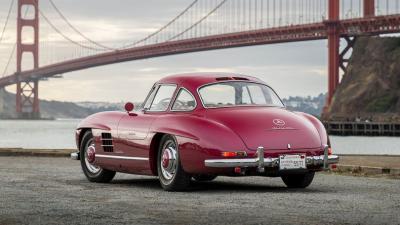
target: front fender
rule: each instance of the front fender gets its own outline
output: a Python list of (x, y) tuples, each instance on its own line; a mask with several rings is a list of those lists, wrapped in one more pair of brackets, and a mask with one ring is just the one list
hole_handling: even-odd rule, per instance
[(117, 127), (118, 123), (125, 113), (119, 112), (102, 112), (91, 115), (84, 119), (78, 124), (77, 129), (81, 129), (88, 128), (95, 129), (110, 130)]
[(76, 142), (78, 148), (78, 150), (80, 146), (80, 142), (83, 135), (82, 131), (85, 130), (98, 129), (107, 131), (116, 130), (119, 122), (121, 119), (125, 114), (121, 112), (101, 112), (89, 116), (81, 121), (78, 125), (75, 132)]

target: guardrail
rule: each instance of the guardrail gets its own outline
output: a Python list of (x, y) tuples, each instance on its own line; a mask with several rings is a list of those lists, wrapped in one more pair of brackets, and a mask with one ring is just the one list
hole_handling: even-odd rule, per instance
[(394, 123), (372, 122), (358, 122), (336, 121), (325, 121), (324, 124), (327, 130), (328, 134), (332, 135), (349, 136), (400, 136), (400, 123)]

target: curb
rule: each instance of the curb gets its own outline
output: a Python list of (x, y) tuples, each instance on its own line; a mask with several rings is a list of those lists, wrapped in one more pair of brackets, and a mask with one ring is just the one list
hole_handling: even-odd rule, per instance
[(69, 157), (72, 152), (76, 152), (76, 150), (72, 149), (55, 149), (57, 150), (51, 149), (33, 149), (13, 148), (3, 148), (1, 149), (0, 150), (0, 156), (26, 156), (47, 157)]
[(364, 175), (390, 175), (399, 176), (400, 174), (400, 168), (393, 168), (373, 167), (366, 166), (352, 165), (344, 165), (338, 164), (335, 169), (330, 170), (333, 172), (346, 173)]

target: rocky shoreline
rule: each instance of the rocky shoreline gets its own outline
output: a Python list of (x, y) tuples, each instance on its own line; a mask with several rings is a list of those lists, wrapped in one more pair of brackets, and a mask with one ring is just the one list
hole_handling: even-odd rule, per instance
[(400, 38), (396, 37), (359, 37), (356, 42), (345, 73), (339, 86), (335, 93), (330, 107), (324, 117), (325, 120), (334, 121), (358, 121), (381, 122), (400, 122), (400, 65), (399, 61), (400, 57)]

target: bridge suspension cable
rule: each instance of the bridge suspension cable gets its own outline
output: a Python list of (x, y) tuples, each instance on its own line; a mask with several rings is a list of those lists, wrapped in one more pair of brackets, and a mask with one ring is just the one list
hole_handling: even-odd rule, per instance
[(5, 67), (3, 71), (2, 76), (3, 77), (5, 76), (7, 72), (12, 59), (14, 56), (17, 44), (15, 43), (13, 47), (12, 51), (8, 59)]
[(91, 39), (85, 35), (69, 22), (69, 21), (59, 9), (55, 4), (53, 0), (48, 0), (53, 8), (69, 27), (73, 30), (84, 39), (93, 44), (99, 47), (99, 48), (103, 48), (105, 50), (116, 50), (116, 49), (106, 46)]
[(207, 14), (195, 23), (181, 32), (170, 38), (166, 41), (170, 41), (175, 39), (186, 33), (188, 31), (195, 27), (210, 16), (211, 15), (223, 5), (228, 1), (226, 0), (224, 0), (221, 2), (213, 9)]
[[(194, 0), (167, 23), (144, 37), (136, 41), (131, 40), (119, 46), (108, 46), (93, 39), (88, 36), (64, 15), (63, 10), (59, 8), (54, 0), (49, 0), (51, 13), (39, 9), (39, 15), (45, 22), (45, 26), (49, 25), (49, 29), (61, 36), (62, 46), (49, 38), (42, 39), (41, 52), (46, 57), (39, 57), (47, 60), (46, 64), (63, 61), (111, 51), (123, 50), (129, 48), (173, 41), (193, 39), (208, 36), (251, 31), (262, 29), (296, 26), (322, 22), (327, 18), (328, 0)], [(362, 18), (363, 14), (363, 0), (340, 0), (340, 19)], [(380, 15), (400, 14), (400, 0), (375, 0), (375, 14)], [(0, 37), (0, 44), (3, 39), (5, 31), (15, 0), (11, 0), (11, 3), (6, 22)], [(61, 18), (61, 25), (53, 20), (53, 14), (57, 19)], [(63, 49), (56, 53), (47, 49), (51, 48)], [(7, 63), (6, 70), (11, 62), (11, 58)], [(10, 57), (14, 56), (15, 48), (14, 48)], [(67, 44), (64, 46), (65, 39)]]
[(191, 9), (199, 0), (194, 0), (192, 3), (179, 14), (166, 24), (159, 29), (153, 33), (139, 40), (127, 45), (121, 47), (122, 49), (138, 45), (138, 44), (142, 43), (151, 38), (159, 34), (163, 31), (167, 29), (170, 25), (174, 24), (174, 23)]
[(8, 23), (11, 13), (15, 0), (12, 0), (9, 7), (8, 13), (6, 17), (5, 21), (0, 37), (0, 45), (2, 41), (5, 33), (5, 31), (7, 27)]
[[(15, 0), (11, 0), (9, 8), (5, 21), (0, 37), (0, 44), (2, 43), (5, 33), (5, 32), (7, 28), (10, 17), (14, 4)], [(4, 77), (6, 74), (10, 63), (15, 51), (16, 45), (17, 44), (15, 44), (8, 60), (5, 66), (1, 77)]]
[(97, 48), (89, 46), (82, 44), (77, 41), (74, 40), (70, 38), (66, 35), (52, 23), (44, 13), (39, 9), (39, 12), (40, 14), (43, 18), (50, 26), (54, 31), (60, 35), (65, 39), (70, 42), (78, 46), (83, 48), (92, 50), (97, 51), (104, 51), (104, 49)]

